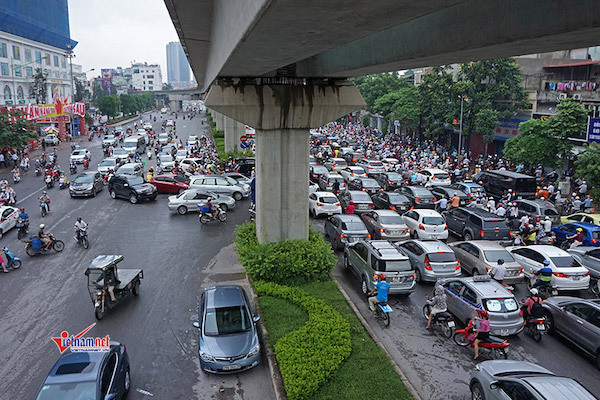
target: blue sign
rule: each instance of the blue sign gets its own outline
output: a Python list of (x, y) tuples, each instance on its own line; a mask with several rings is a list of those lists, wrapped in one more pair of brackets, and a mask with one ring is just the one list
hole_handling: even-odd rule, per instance
[(244, 142), (242, 142), (241, 144), (240, 142), (240, 146), (242, 149), (246, 149), (248, 147), (248, 143)]
[(591, 118), (589, 119), (588, 130), (588, 142), (600, 142), (600, 118)]

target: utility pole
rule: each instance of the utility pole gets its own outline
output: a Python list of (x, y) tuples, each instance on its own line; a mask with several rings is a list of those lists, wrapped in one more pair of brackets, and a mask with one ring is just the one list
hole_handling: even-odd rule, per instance
[(459, 140), (458, 151), (458, 155), (460, 158), (462, 147), (463, 125), (463, 121), (464, 99), (464, 72), (461, 67), (461, 71), (463, 86), (463, 93), (461, 93), (461, 105), (460, 112), (459, 133)]
[[(74, 57), (73, 53), (73, 49), (72, 45), (68, 44), (67, 46), (67, 50), (70, 64), (71, 86), (72, 92), (71, 99), (71, 103), (75, 102), (74, 101), (74, 92), (75, 94), (74, 85), (73, 69), (72, 62), (72, 58)], [(70, 124), (70, 134), (73, 138), (74, 135), (73, 128), (73, 118), (74, 116), (73, 111), (73, 107), (71, 107)]]

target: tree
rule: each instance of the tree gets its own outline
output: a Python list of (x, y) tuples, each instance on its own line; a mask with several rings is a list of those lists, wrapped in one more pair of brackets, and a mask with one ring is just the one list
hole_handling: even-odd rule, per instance
[(102, 114), (106, 115), (111, 118), (113, 118), (119, 113), (120, 99), (115, 95), (107, 95), (109, 96), (102, 97), (99, 102), (99, 107)]
[(34, 95), (37, 104), (42, 104), (46, 102), (47, 90), (47, 80), (48, 72), (44, 71), (40, 68), (37, 68), (34, 77), (34, 81), (32, 85), (32, 94)]
[(351, 82), (357, 87), (366, 103), (369, 111), (373, 113), (381, 111), (376, 108), (375, 103), (378, 99), (389, 93), (397, 90), (402, 87), (409, 85), (407, 82), (399, 77), (398, 73), (395, 72), (391, 73), (385, 73), (374, 75), (369, 75), (355, 78), (351, 78)]
[(93, 83), (93, 87), (92, 102), (94, 105), (99, 106), (100, 102), (101, 99), (109, 94), (102, 86), (101, 81), (100, 79), (96, 79)]
[(588, 111), (582, 104), (574, 101), (570, 98), (560, 100), (557, 106), (557, 113), (549, 119), (549, 127), (553, 136), (561, 139), (561, 146), (557, 148), (559, 158), (566, 159), (571, 156), (571, 152), (572, 146), (568, 140), (571, 137), (580, 137), (586, 132)]
[(581, 178), (587, 180), (588, 186), (592, 188), (592, 196), (596, 201), (600, 200), (600, 144), (596, 143), (587, 144), (585, 151), (580, 154), (575, 162), (576, 170), (576, 175)]
[(367, 127), (370, 125), (371, 115), (370, 113), (365, 113), (360, 117), (361, 123), (363, 127)]
[(89, 98), (89, 92), (81, 80), (74, 78), (75, 90), (73, 101), (78, 102), (82, 102), (87, 101), (85, 100)]
[(445, 130), (447, 125), (458, 115), (460, 101), (458, 88), (446, 66), (434, 67), (431, 72), (423, 75), (422, 82), (418, 87), (418, 97), (420, 113), (420, 120), (419, 125), (423, 133), (428, 136), (435, 136)]
[(392, 107), (390, 119), (400, 121), (401, 126), (402, 126), (409, 130), (416, 130), (419, 124), (419, 117), (421, 112), (419, 99), (418, 98), (419, 92), (417, 87), (413, 86), (407, 86), (399, 89), (396, 93), (398, 93), (398, 97)]
[[(499, 121), (498, 116), (499, 116), (499, 112), (490, 108), (486, 108), (481, 110), (475, 115), (474, 120), (474, 127), (477, 132), (481, 134), (485, 143), (489, 143), (493, 142), (493, 138), (495, 130), (498, 125)], [(485, 151), (487, 156), (487, 146), (485, 146)]]
[(18, 148), (18, 149), (26, 147), (29, 141), (37, 138), (37, 125), (35, 122), (25, 119), (26, 115), (24, 112), (15, 110), (3, 110), (0, 114), (0, 148)]

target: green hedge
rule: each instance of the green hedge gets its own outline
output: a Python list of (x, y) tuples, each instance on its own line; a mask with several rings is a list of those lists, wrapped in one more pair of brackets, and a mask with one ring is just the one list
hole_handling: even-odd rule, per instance
[(322, 234), (311, 227), (309, 231), (309, 238), (305, 240), (288, 240), (270, 243), (260, 244), (256, 237), (256, 228), (253, 221), (237, 226), (235, 233), (236, 237), (235, 242), (240, 262), (244, 267), (246, 272), (255, 279), (281, 283), (297, 283), (318, 280), (329, 279), (329, 273), (337, 264), (337, 260), (333, 253), (330, 244), (325, 241)]
[(304, 399), (314, 394), (322, 384), (326, 382), (350, 355), (352, 348), (349, 324), (340, 314), (322, 300), (314, 298), (304, 291), (300, 289), (262, 281), (254, 281), (254, 287), (258, 296), (270, 296), (285, 299), (307, 311), (308, 315), (308, 322), (300, 328), (286, 335), (275, 343), (274, 349), (279, 365), (287, 395), (290, 400)]

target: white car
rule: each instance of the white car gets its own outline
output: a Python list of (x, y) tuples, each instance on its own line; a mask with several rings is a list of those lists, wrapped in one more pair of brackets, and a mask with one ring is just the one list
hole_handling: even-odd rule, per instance
[(358, 177), (366, 177), (366, 175), (365, 171), (362, 167), (356, 166), (349, 166), (339, 171), (346, 181), (348, 182), (348, 181)]
[(129, 156), (129, 152), (126, 150), (122, 148), (116, 148), (113, 150), (112, 157), (116, 159), (117, 159), (119, 163), (122, 163), (126, 161)]
[(394, 158), (385, 158), (381, 160), (385, 167), (386, 171), (396, 171), (396, 169), (399, 163), (398, 159)]
[(143, 164), (139, 163), (126, 163), (121, 166), (117, 171), (118, 174), (127, 175), (132, 175), (136, 176), (143, 177), (144, 173), (144, 171)]
[(50, 145), (57, 146), (59, 143), (59, 139), (57, 135), (55, 134), (47, 134), (43, 139), (46, 144), (46, 145)]
[(84, 160), (87, 156), (88, 161), (91, 161), (91, 154), (89, 150), (85, 149), (80, 149), (76, 150), (73, 150), (70, 157), (70, 161), (68, 162), (74, 162), (77, 164), (84, 164)]
[(195, 169), (200, 167), (200, 163), (201, 159), (197, 158), (185, 158), (181, 160), (180, 161), (180, 165), (183, 170), (187, 173), (189, 170), (191, 166)]
[(316, 218), (321, 215), (325, 215), (329, 216), (342, 213), (341, 204), (338, 199), (333, 193), (317, 191), (309, 195), (309, 211), (312, 216)]
[(2, 206), (0, 209), (0, 238), (7, 232), (14, 227), (15, 227), (18, 219), (19, 209), (14, 207), (8, 206)]
[(364, 159), (359, 161), (355, 164), (358, 166), (363, 167), (363, 169), (369, 173), (381, 173), (385, 172), (385, 168), (383, 163), (381, 161), (377, 160)]
[(162, 133), (158, 135), (158, 143), (161, 145), (165, 145), (169, 142), (170, 138), (168, 133)]
[(406, 224), (411, 230), (413, 237), (426, 240), (448, 240), (448, 229), (443, 216), (435, 210), (425, 209), (414, 209), (407, 212), (402, 216)]
[(172, 119), (168, 119), (166, 123), (167, 128), (168, 127), (170, 127), (174, 126), (174, 121)]
[(175, 160), (178, 162), (180, 162), (188, 156), (187, 151), (188, 150), (183, 149), (179, 149), (181, 150), (178, 150), (175, 156)]
[(450, 186), (452, 183), (449, 175), (447, 172), (440, 169), (430, 168), (425, 168), (416, 174), (417, 176), (417, 181), (422, 184), (426, 187), (437, 186)]
[(188, 138), (187, 142), (189, 146), (197, 145), (198, 143), (198, 137), (195, 135), (190, 135)]
[(311, 194), (317, 192), (319, 190), (319, 186), (317, 184), (310, 182), (309, 185), (309, 194)]
[(543, 268), (543, 260), (548, 260), (553, 273), (551, 281), (552, 286), (556, 286), (557, 290), (584, 290), (588, 289), (590, 281), (590, 276), (589, 271), (578, 262), (567, 252), (557, 247), (549, 245), (532, 245), (520, 247), (522, 246), (506, 247), (520, 265), (524, 268), (525, 280), (530, 285), (534, 284), (539, 276), (533, 274)]
[(152, 124), (149, 122), (145, 122), (143, 126), (144, 129), (147, 130), (152, 130)]
[(98, 165), (98, 172), (104, 174), (108, 173), (109, 170), (116, 171), (117, 168), (120, 163), (117, 159), (113, 157), (109, 157), (102, 160)]

